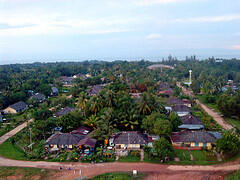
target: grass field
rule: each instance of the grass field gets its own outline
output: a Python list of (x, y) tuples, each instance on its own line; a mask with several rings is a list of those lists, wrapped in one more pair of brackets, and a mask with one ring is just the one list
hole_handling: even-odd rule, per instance
[(180, 158), (180, 161), (190, 161), (190, 152), (187, 150), (180, 150), (176, 149), (174, 150), (176, 155), (176, 156)]
[(6, 141), (2, 144), (0, 146), (0, 156), (11, 159), (22, 160), (27, 160), (27, 159), (23, 150), (22, 150), (18, 147), (15, 145), (13, 145), (9, 140), (7, 141)]
[[(214, 153), (202, 150), (195, 150), (191, 151), (185, 150), (179, 150), (175, 149), (175, 156), (180, 158), (180, 160), (181, 161), (177, 162), (172, 161), (168, 163), (170, 164), (174, 164), (185, 165), (206, 165), (217, 164), (221, 162), (218, 162), (216, 157)], [(193, 161), (191, 161), (190, 155), (191, 153), (193, 157)]]
[(90, 180), (138, 180), (143, 179), (144, 175), (143, 174), (139, 174), (135, 176), (132, 175), (132, 173), (125, 173), (121, 172), (118, 172), (114, 173), (108, 173), (101, 175), (95, 177)]
[(48, 176), (50, 171), (49, 170), (34, 168), (28, 168), (10, 167), (0, 167), (0, 179), (8, 179), (6, 178), (12, 179), (27, 180), (36, 179), (40, 179), (42, 180), (47, 179)]
[(127, 155), (129, 156), (121, 157), (120, 157), (118, 161), (121, 162), (139, 162), (140, 161), (140, 157), (135, 156), (131, 155)]
[(235, 172), (226, 176), (225, 178), (224, 176), (224, 180), (239, 180), (240, 178), (240, 170), (239, 170)]

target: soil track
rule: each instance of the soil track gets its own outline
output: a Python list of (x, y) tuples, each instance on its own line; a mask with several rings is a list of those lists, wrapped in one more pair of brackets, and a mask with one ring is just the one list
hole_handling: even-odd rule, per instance
[[(214, 111), (204, 104), (197, 99), (194, 101), (210, 116), (224, 129), (228, 130), (233, 128), (233, 126), (227, 123), (218, 113)], [(195, 97), (194, 96), (193, 92), (180, 85), (179, 81), (177, 84), (178, 87), (182, 89), (183, 93), (191, 97)]]

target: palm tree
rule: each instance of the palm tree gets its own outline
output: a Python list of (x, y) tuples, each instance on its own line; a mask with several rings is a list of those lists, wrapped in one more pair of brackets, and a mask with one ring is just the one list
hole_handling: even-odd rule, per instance
[(83, 112), (85, 117), (86, 113), (86, 108), (87, 100), (84, 93), (81, 93), (78, 99), (77, 100), (77, 107), (79, 107)]
[(89, 108), (90, 112), (96, 115), (97, 113), (98, 112), (99, 112), (102, 107), (102, 104), (98, 101), (100, 101), (98, 97), (97, 96), (93, 96), (89, 101)]
[(139, 104), (137, 108), (139, 113), (143, 115), (146, 115), (151, 114), (152, 110), (151, 108), (153, 107), (152, 105), (154, 104), (150, 104), (149, 99), (150, 101), (149, 96), (151, 96), (147, 93), (143, 93), (143, 95)]
[(86, 118), (85, 124), (86, 124), (91, 127), (96, 128), (98, 119), (100, 119), (95, 115), (91, 115), (87, 120)]

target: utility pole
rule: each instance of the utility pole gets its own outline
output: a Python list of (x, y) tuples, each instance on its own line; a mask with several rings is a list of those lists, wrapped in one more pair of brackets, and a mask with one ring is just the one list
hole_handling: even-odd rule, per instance
[(30, 142), (31, 154), (32, 152), (32, 131), (31, 133), (32, 128), (30, 126), (29, 130), (30, 134)]

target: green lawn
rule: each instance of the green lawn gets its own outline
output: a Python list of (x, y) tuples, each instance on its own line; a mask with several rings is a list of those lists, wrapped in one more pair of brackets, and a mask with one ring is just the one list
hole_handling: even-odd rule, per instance
[(34, 177), (38, 177), (38, 179), (47, 179), (48, 176), (50, 171), (48, 170), (36, 168), (31, 168), (13, 167), (0, 167), (0, 179), (7, 179), (7, 177), (11, 176), (15, 176), (19, 179), (24, 180), (30, 180), (34, 178)]
[(190, 152), (187, 150), (180, 150), (176, 149), (174, 150), (177, 158), (178, 156), (180, 159), (180, 161), (190, 161)]
[(143, 179), (144, 175), (142, 174), (138, 174), (137, 176), (133, 176), (132, 173), (128, 172), (130, 173), (121, 172), (117, 172), (115, 173), (106, 173), (102, 175), (97, 176), (91, 179), (92, 180), (138, 180)]
[(235, 172), (230, 174), (225, 177), (224, 176), (224, 180), (239, 180), (240, 178), (240, 170), (239, 170)]
[[(218, 162), (216, 157), (214, 153), (206, 151), (195, 150), (191, 151), (185, 150), (179, 150), (175, 149), (175, 156), (180, 158), (180, 160), (181, 161), (177, 162), (172, 161), (168, 163), (170, 164), (193, 165), (208, 165), (220, 163), (221, 162)], [(193, 156), (193, 161), (190, 160), (190, 152)]]
[(129, 156), (121, 157), (120, 157), (118, 161), (121, 162), (139, 162), (140, 161), (140, 157), (135, 156), (131, 155), (127, 155)]
[(27, 156), (26, 158), (24, 151), (20, 149), (20, 148), (15, 145), (14, 145), (8, 140), (6, 141), (2, 144), (0, 146), (0, 156), (11, 159), (22, 160), (27, 160)]
[(204, 151), (198, 150), (194, 150), (196, 151), (191, 151), (192, 155), (193, 155), (194, 161), (206, 161), (206, 152)]

